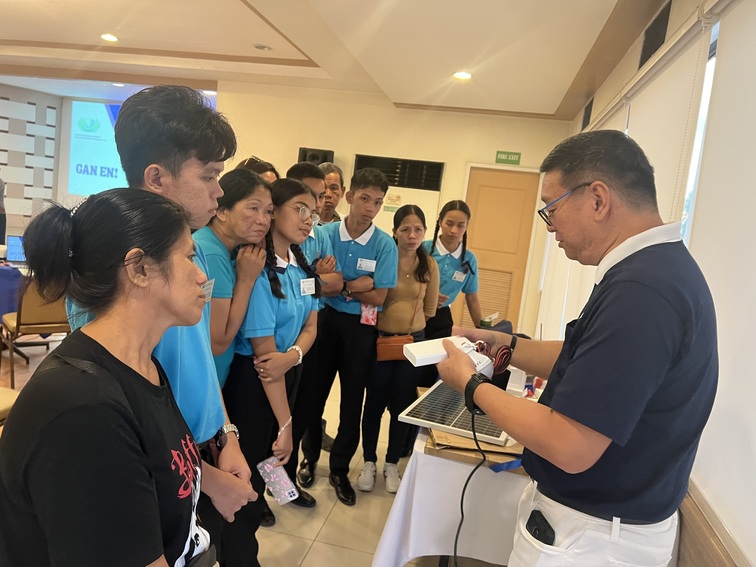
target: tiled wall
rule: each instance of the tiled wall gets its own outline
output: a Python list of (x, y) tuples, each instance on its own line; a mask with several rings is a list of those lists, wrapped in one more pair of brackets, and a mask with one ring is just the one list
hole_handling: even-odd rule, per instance
[(57, 166), (62, 99), (41, 93), (0, 84), (0, 176), (6, 183), (5, 205), (7, 217), (7, 234), (21, 234), (33, 214), (41, 210), (43, 201), (53, 198), (54, 172)]

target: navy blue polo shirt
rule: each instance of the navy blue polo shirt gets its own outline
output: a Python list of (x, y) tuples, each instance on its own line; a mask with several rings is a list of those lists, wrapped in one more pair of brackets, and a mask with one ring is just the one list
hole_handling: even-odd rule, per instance
[(700, 269), (681, 241), (651, 245), (628, 256), (610, 268), (593, 292), (579, 318), (567, 325), (564, 344), (539, 402), (613, 440), (594, 466), (582, 473), (570, 475), (526, 449), (522, 464), (547, 495), (570, 507), (590, 515), (648, 522), (660, 522), (675, 513), (683, 499), (702, 431), (712, 408), (718, 377), (716, 322), (712, 297)]

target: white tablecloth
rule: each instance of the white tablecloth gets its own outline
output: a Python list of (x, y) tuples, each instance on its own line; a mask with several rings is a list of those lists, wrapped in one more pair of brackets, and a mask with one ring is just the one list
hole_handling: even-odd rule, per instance
[[(373, 567), (401, 567), (414, 558), (425, 556), (453, 555), (454, 540), (460, 517), (460, 498), (464, 483), (472, 469), (472, 465), (424, 454), (424, 449), (427, 437), (421, 430), (374, 556)], [(529, 479), (522, 475), (505, 472), (495, 473), (486, 467), (481, 467), (470, 481), (465, 498), (465, 519), (458, 546), (458, 556), (471, 557), (495, 564), (506, 565), (512, 547), (519, 497)]]

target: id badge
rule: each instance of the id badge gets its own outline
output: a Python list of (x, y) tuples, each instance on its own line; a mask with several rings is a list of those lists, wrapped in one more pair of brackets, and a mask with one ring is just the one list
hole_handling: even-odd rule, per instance
[(452, 277), (452, 280), (456, 282), (464, 282), (466, 274), (463, 272), (459, 271), (455, 271)]
[(375, 326), (377, 323), (378, 310), (377, 306), (361, 303), (361, 316), (360, 323), (366, 325)]
[(311, 295), (315, 293), (315, 278), (308, 278), (300, 280), (300, 293), (302, 296)]
[(210, 301), (212, 297), (212, 293), (214, 286), (215, 279), (209, 279), (201, 286), (204, 293), (206, 303)]
[(375, 272), (376, 268), (376, 260), (365, 259), (363, 258), (358, 258), (357, 269), (369, 272)]

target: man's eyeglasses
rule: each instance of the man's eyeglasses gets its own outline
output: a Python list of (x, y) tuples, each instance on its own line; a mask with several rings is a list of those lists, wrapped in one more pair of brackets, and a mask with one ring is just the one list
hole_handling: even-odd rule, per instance
[(320, 218), (318, 214), (313, 211), (308, 207), (304, 205), (286, 205), (298, 211), (300, 219), (305, 220), (312, 219), (313, 224), (317, 224)]
[(568, 196), (575, 191), (580, 188), (592, 185), (595, 182), (584, 182), (569, 190), (556, 199), (550, 202), (537, 211), (539, 216), (541, 217), (548, 226), (552, 226), (551, 218), (555, 210), (551, 208), (558, 202)]

